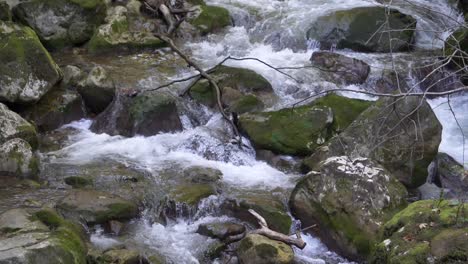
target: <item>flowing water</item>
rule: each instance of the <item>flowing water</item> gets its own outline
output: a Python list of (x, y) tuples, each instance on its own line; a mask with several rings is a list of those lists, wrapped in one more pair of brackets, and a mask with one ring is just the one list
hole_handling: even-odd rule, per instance
[[(220, 115), (207, 108), (193, 106), (189, 112), (198, 117), (198, 122), (193, 122), (190, 116), (181, 116), (185, 127), (182, 132), (161, 134), (149, 137), (136, 136), (131, 138), (94, 133), (89, 130), (92, 120), (83, 120), (67, 125), (75, 130), (64, 148), (51, 154), (54, 163), (85, 164), (108, 159), (144, 170), (158, 180), (158, 173), (176, 163), (182, 169), (190, 166), (197, 165), (219, 169), (223, 174), (223, 182), (229, 190), (227, 195), (235, 195), (239, 192), (281, 192), (286, 199), (300, 175), (282, 172), (255, 158), (255, 152), (247, 139), (243, 139), (247, 147), (239, 149), (234, 145), (226, 144), (232, 135), (229, 128)], [(316, 17), (334, 10), (361, 6), (378, 5), (376, 1), (356, 0), (291, 0), (287, 1), (265, 0), (207, 0), (208, 4), (223, 6), (231, 12), (235, 25), (221, 34), (209, 36), (202, 41), (184, 44), (183, 48), (197, 61), (207, 68), (213, 66), (227, 56), (242, 57), (255, 57), (275, 66), (303, 66), (309, 64), (309, 59), (315, 47), (313, 41), (306, 40), (305, 33)], [(148, 251), (156, 250), (175, 263), (199, 263), (200, 255), (214, 241), (195, 233), (199, 224), (229, 220), (235, 221), (217, 211), (216, 207), (224, 197), (209, 197), (202, 203), (196, 214), (189, 218), (181, 217), (164, 225), (152, 222), (150, 217), (143, 217), (132, 224), (134, 230), (122, 240), (107, 237), (98, 229), (91, 238), (92, 242), (104, 248), (120, 243), (131, 244)], [(459, 21), (459, 15), (445, 0), (423, 0), (407, 1), (392, 1), (396, 8), (411, 14), (418, 19), (416, 44), (419, 54), (363, 54), (346, 51), (339, 51), (366, 61), (372, 66), (371, 79), (361, 87), (352, 85), (345, 88), (357, 90), (364, 89), (384, 68), (395, 67), (409, 71), (409, 63), (430, 55), (430, 50), (440, 48), (443, 40)], [(172, 69), (162, 69), (167, 61), (175, 65), (183, 65), (174, 55), (167, 51), (160, 54), (144, 54), (117, 57), (103, 62), (95, 59), (96, 64), (104, 64), (109, 68), (125, 72), (120, 85), (143, 89), (191, 74), (188, 70)], [(228, 61), (227, 65), (248, 68), (256, 71), (270, 81), (279, 99), (270, 109), (278, 109), (287, 107), (313, 93), (338, 87), (337, 85), (323, 80), (315, 69), (307, 69), (288, 71), (298, 82), (256, 61)], [(463, 151), (465, 138), (462, 134), (468, 135), (468, 118), (462, 114), (468, 112), (468, 96), (452, 97), (450, 105), (460, 115), (455, 120), (445, 98), (434, 99), (430, 102), (444, 127), (440, 151), (446, 152), (461, 162), (466, 162)], [(317, 239), (309, 235), (303, 235), (308, 245), (304, 250), (296, 250), (296, 260), (300, 263), (346, 263), (348, 262), (329, 250)], [(346, 96), (375, 100), (357, 93), (345, 93)], [(126, 70), (127, 65), (139, 65), (133, 72), (130, 66)], [(427, 12), (428, 8), (435, 8), (439, 12)], [(183, 84), (172, 89), (182, 89)]]

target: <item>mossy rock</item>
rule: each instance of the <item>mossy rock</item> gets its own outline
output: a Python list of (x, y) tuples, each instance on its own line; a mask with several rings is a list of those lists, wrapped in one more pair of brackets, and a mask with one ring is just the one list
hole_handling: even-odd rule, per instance
[(38, 143), (38, 137), (36, 129), (33, 125), (24, 119), (16, 113), (8, 109), (7, 105), (0, 103), (0, 126), (2, 129), (0, 132), (0, 144), (12, 139), (16, 138), (20, 138), (26, 141), (36, 150)]
[[(231, 111), (240, 113), (254, 111), (252, 110), (262, 109), (265, 103), (271, 102), (274, 98), (274, 92), (272, 86), (264, 77), (249, 69), (238, 68), (223, 66), (219, 66), (215, 71), (211, 73), (212, 77), (216, 80), (218, 86), (221, 90), (221, 100)], [(195, 100), (205, 105), (212, 107), (216, 106), (216, 93), (206, 79), (200, 79), (190, 90), (190, 96)]]
[(117, 196), (108, 193), (89, 190), (73, 190), (70, 194), (61, 201), (57, 206), (57, 210), (65, 217), (74, 221), (79, 222), (83, 221), (88, 224), (101, 224), (113, 220), (128, 220), (137, 216), (138, 212), (138, 206), (132, 202), (127, 201)]
[(405, 209), (393, 216), (381, 229), (382, 242), (378, 244), (374, 251), (370, 260), (371, 263), (426, 263), (427, 259), (432, 259), (434, 263), (463, 263), (468, 261), (468, 221), (466, 209), (468, 204), (463, 204), (453, 200), (423, 200), (412, 203)]
[[(370, 7), (359, 7), (343, 10), (336, 11), (330, 14), (317, 18), (307, 33), (308, 39), (313, 39), (319, 41), (322, 49), (328, 49), (335, 45), (339, 49), (351, 49), (355, 51), (368, 52), (389, 52), (406, 51), (410, 50), (413, 42), (413, 36), (416, 29), (416, 19), (397, 10), (381, 6), (374, 6)], [(386, 22), (385, 18), (388, 18), (388, 24)]]
[(92, 53), (111, 52), (118, 50), (132, 51), (147, 48), (159, 48), (164, 47), (167, 45), (158, 38), (153, 35), (151, 31), (141, 26), (143, 23), (130, 14), (126, 7), (120, 6), (115, 6), (110, 9), (106, 18), (107, 23), (100, 26), (95, 32), (88, 44), (88, 51)]
[(189, 185), (184, 185), (176, 187), (172, 193), (169, 196), (175, 201), (179, 203), (184, 203), (190, 206), (196, 206), (204, 198), (217, 194), (216, 188), (212, 185), (208, 184), (191, 184)]
[(289, 264), (293, 263), (294, 258), (294, 254), (292, 248), (288, 245), (282, 242), (271, 240), (261, 235), (253, 234), (248, 234), (245, 238), (241, 240), (239, 247), (237, 250), (237, 254), (241, 263), (246, 264)]
[(387, 171), (372, 161), (364, 158), (352, 159), (345, 156), (340, 157), (332, 157), (323, 162), (318, 171), (309, 174), (297, 184), (291, 195), (290, 202), (291, 211), (294, 216), (301, 220), (304, 226), (318, 224), (317, 234), (328, 247), (351, 259), (361, 261), (367, 258), (378, 239), (378, 231), (382, 222), (386, 221), (395, 213), (406, 205), (407, 192), (404, 186)]
[(64, 179), (64, 180), (66, 184), (71, 186), (74, 188), (80, 188), (91, 185), (93, 184), (92, 180), (85, 178), (77, 176), (71, 176)]
[(451, 64), (454, 68), (458, 69), (463, 68), (463, 66), (467, 61), (467, 57), (464, 53), (468, 52), (468, 30), (462, 27), (450, 35), (446, 40), (444, 48), (444, 56), (453, 56), (453, 59), (451, 60)]
[(23, 2), (19, 4), (13, 9), (15, 16), (23, 23), (31, 27), (39, 36), (41, 40), (47, 48), (57, 50), (69, 46), (81, 45), (90, 39), (96, 27), (100, 25), (104, 20), (106, 12), (105, 0), (32, 0), (34, 1)]
[(25, 108), (22, 112), (22, 115), (28, 119), (33, 121), (40, 131), (50, 131), (58, 128), (73, 121), (75, 121), (85, 117), (85, 113), (81, 96), (75, 91), (65, 89), (57, 87), (55, 87), (47, 93), (35, 104)]
[(16, 209), (7, 212), (0, 216), (0, 225), (4, 225), (11, 226), (12, 220), (16, 222), (14, 231), (9, 233), (7, 237), (1, 237), (0, 242), (3, 246), (3, 250), (0, 253), (0, 259), (7, 263), (21, 263), (26, 264), (45, 263), (58, 264), (62, 263), (79, 264), (86, 264), (86, 256), (87, 248), (85, 242), (85, 233), (81, 227), (65, 220), (54, 211), (50, 209), (43, 209), (33, 214), (31, 214), (21, 209)]
[(151, 136), (163, 132), (172, 132), (182, 130), (182, 124), (179, 115), (175, 97), (169, 93), (163, 92), (147, 92), (132, 98), (119, 93), (109, 107), (97, 117), (91, 128), (92, 131), (98, 133), (106, 133), (112, 135), (132, 136), (136, 135)]
[(80, 81), (77, 85), (77, 91), (82, 97), (88, 111), (94, 114), (98, 114), (105, 110), (110, 104), (114, 98), (116, 91), (114, 80), (110, 76), (107, 70), (101, 66), (96, 66), (92, 68), (87, 77)]
[(31, 28), (20, 26), (11, 22), (0, 21), (0, 51), (0, 60), (2, 63), (0, 66), (0, 101), (12, 103), (28, 104), (35, 103), (57, 83), (61, 78), (61, 71), (45, 48), (42, 45), (39, 39), (35, 33)]
[(39, 164), (40, 162), (29, 143), (24, 140), (19, 138), (15, 138), (5, 142), (0, 145), (0, 172), (4, 174), (18, 177), (23, 178), (30, 178), (34, 179), (37, 178), (39, 171)]
[(231, 20), (229, 12), (227, 9), (217, 6), (201, 5), (201, 11), (199, 15), (194, 19), (189, 22), (193, 25), (199, 30), (202, 35), (205, 35), (211, 33), (215, 33), (228, 26), (231, 25)]
[(7, 21), (11, 21), (12, 19), (12, 13), (8, 4), (9, 3), (4, 2), (0, 2), (0, 20)]
[[(321, 162), (329, 157), (346, 155), (352, 158), (368, 157), (379, 163), (406, 186), (412, 188), (418, 187), (426, 182), (428, 167), (437, 154), (441, 139), (442, 127), (432, 109), (423, 97), (407, 97), (402, 99), (386, 98), (381, 98), (359, 115), (338, 137), (334, 137), (320, 149), (303, 161), (303, 166), (306, 171), (317, 169)], [(419, 124), (417, 129), (406, 129), (415, 123)]]

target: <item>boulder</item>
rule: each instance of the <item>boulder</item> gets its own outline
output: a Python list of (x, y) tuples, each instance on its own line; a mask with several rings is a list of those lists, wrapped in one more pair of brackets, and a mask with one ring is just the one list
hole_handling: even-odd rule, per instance
[(443, 153), (438, 153), (434, 161), (434, 175), (432, 175), (432, 181), (440, 187), (443, 188), (448, 189), (450, 193), (453, 197), (457, 197), (461, 199), (467, 198), (468, 194), (468, 171), (459, 163), (447, 154)]
[(395, 215), (381, 227), (382, 238), (379, 244), (376, 246), (370, 259), (370, 263), (425, 263), (429, 262), (436, 263), (463, 263), (468, 261), (468, 230), (466, 214), (466, 208), (468, 204), (462, 204), (458, 202), (446, 200), (422, 200), (411, 204), (405, 209)]
[[(418, 87), (424, 92), (445, 92), (457, 89), (464, 86), (460, 78), (457, 74), (446, 67), (443, 67), (439, 64), (434, 64), (432, 61), (425, 64), (426, 65), (417, 66), (412, 69), (412, 75), (415, 79), (415, 82), (419, 84)], [(425, 95), (431, 99), (439, 96), (433, 95)]]
[(431, 108), (424, 98), (414, 96), (395, 99), (391, 98), (381, 98), (365, 111), (337, 137), (332, 138), (329, 142), (303, 161), (304, 170), (313, 170), (324, 160), (328, 157), (346, 155), (352, 158), (363, 157), (369, 158), (379, 163), (408, 187), (415, 188), (423, 184), (426, 180), (428, 173), (428, 167), (437, 153), (441, 138), (442, 127)]
[(15, 138), (5, 142), (0, 145), (0, 173), (8, 175), (20, 177), (25, 178), (34, 178), (38, 175), (39, 167), (39, 160), (34, 153), (32, 148), (29, 143), (24, 140), (19, 138)]
[[(109, 106), (113, 99), (116, 91), (114, 82), (107, 72), (104, 68), (100, 66), (96, 66), (89, 72), (88, 76), (81, 81), (77, 85), (77, 91), (81, 96), (87, 108), (90, 112), (94, 114), (98, 114), (105, 110)], [(72, 78), (72, 82), (73, 80), (72, 76), (69, 77)]]
[(239, 263), (246, 264), (289, 264), (293, 263), (294, 257), (294, 253), (291, 247), (285, 243), (269, 239), (261, 235), (255, 234), (248, 234), (245, 238), (241, 240), (237, 253), (239, 259)]
[(383, 70), (380, 77), (375, 81), (375, 86), (371, 88), (371, 91), (379, 93), (391, 94), (397, 92), (407, 92), (410, 88), (408, 85), (406, 80), (409, 78), (407, 75), (401, 72), (396, 72), (393, 70)]
[(312, 54), (311, 60), (312, 64), (318, 67), (325, 76), (330, 80), (336, 82), (343, 83), (347, 85), (354, 84), (361, 84), (365, 82), (369, 74), (370, 70), (370, 66), (366, 63), (360, 60), (336, 53), (323, 51), (317, 51)]
[(248, 136), (256, 148), (270, 150), (279, 154), (302, 155), (307, 155), (313, 153), (315, 149), (325, 143), (333, 134), (342, 130), (348, 126), (356, 117), (370, 105), (371, 103), (361, 100), (345, 98), (332, 94), (317, 100), (309, 105), (276, 111), (271, 112), (249, 113), (240, 116), (239, 120), (239, 124), (241, 128)]
[(47, 93), (35, 104), (27, 107), (22, 113), (27, 119), (33, 121), (40, 131), (50, 131), (58, 128), (73, 121), (75, 121), (85, 117), (85, 112), (81, 96), (75, 91), (59, 88), (57, 87)]
[(218, 32), (224, 28), (232, 24), (229, 12), (227, 9), (221, 7), (215, 6), (210, 6), (203, 3), (200, 7), (199, 13), (196, 17), (189, 20), (190, 24), (191, 24), (199, 31), (201, 35), (205, 35)]
[(124, 249), (112, 249), (107, 251), (103, 253), (102, 260), (98, 263), (108, 264), (106, 263), (111, 264), (115, 263), (120, 264), (143, 264), (150, 263), (146, 258), (137, 251), (136, 250)]
[(2, 128), (0, 131), (0, 144), (12, 139), (17, 138), (23, 139), (28, 142), (31, 146), (36, 147), (38, 142), (37, 133), (35, 127), (19, 115), (12, 111), (8, 109), (9, 108), (0, 102), (0, 127)]
[(11, 21), (12, 19), (12, 13), (8, 4), (9, 3), (4, 2), (0, 2), (0, 22), (1, 20), (6, 21)]
[(96, 133), (106, 133), (112, 135), (132, 136), (137, 135), (150, 136), (155, 135), (161, 132), (173, 132), (182, 130), (182, 125), (178, 113), (175, 97), (167, 93), (163, 92), (145, 92), (135, 97), (131, 97), (121, 94), (116, 95), (115, 99), (108, 108), (97, 117), (90, 129)]
[(451, 63), (452, 67), (458, 70), (464, 65), (464, 61), (466, 61), (466, 56), (465, 54), (468, 50), (468, 30), (462, 27), (451, 34), (446, 40), (444, 48), (444, 52), (445, 56), (453, 56), (453, 59)]
[[(227, 107), (229, 111), (239, 113), (262, 110), (265, 104), (270, 104), (274, 101), (275, 97), (273, 89), (271, 85), (265, 78), (251, 70), (240, 68), (236, 68), (224, 66), (219, 66), (211, 75), (217, 82), (217, 84), (221, 90), (221, 102)], [(217, 103), (216, 98), (216, 94), (207, 79), (201, 79), (191, 88), (189, 94), (194, 100), (211, 107), (215, 107)]]
[(138, 206), (132, 202), (122, 199), (121, 197), (104, 192), (89, 190), (75, 189), (70, 192), (70, 194), (57, 204), (57, 210), (66, 218), (78, 222), (83, 222), (87, 224), (102, 224), (112, 220), (128, 220), (137, 216), (138, 214)]
[(292, 214), (301, 221), (303, 226), (318, 224), (318, 235), (327, 246), (337, 251), (346, 257), (356, 260), (362, 260), (369, 255), (376, 240), (379, 227), (397, 210), (406, 204), (405, 198), (407, 194), (405, 187), (387, 171), (369, 159), (363, 158), (351, 158), (346, 156), (330, 157), (320, 165), (319, 171), (310, 173), (296, 185), (291, 195), (290, 204)]
[(0, 101), (23, 104), (36, 102), (58, 82), (61, 78), (61, 73), (59, 68), (55, 63), (47, 51), (42, 45), (34, 31), (27, 27), (20, 26), (13, 23), (0, 21), (0, 51), (0, 61), (2, 62), (0, 66)]
[(65, 220), (52, 211), (47, 209), (31, 214), (23, 209), (13, 209), (0, 214), (0, 263), (5, 264), (11, 263), (20, 264), (34, 264), (41, 263), (60, 264), (64, 263), (77, 264), (82, 264), (86, 263), (86, 246), (84, 240), (84, 233), (79, 227)]
[(93, 53), (110, 52), (117, 50), (132, 50), (144, 48), (157, 48), (164, 47), (165, 43), (153, 35), (154, 23), (148, 20), (139, 14), (132, 13), (136, 11), (136, 10), (122, 6), (113, 6), (107, 11), (107, 15), (105, 19), (105, 23), (98, 28), (87, 45), (89, 52)]
[(224, 223), (220, 222), (218, 223), (214, 223), (200, 224), (196, 232), (202, 235), (223, 240), (229, 237), (229, 236), (233, 236), (241, 234), (245, 232), (246, 230), (245, 226), (240, 224), (225, 222)]
[(68, 46), (74, 46), (83, 44), (91, 38), (96, 27), (102, 23), (105, 17), (106, 7), (104, 0), (52, 0), (34, 0), (19, 3), (13, 10), (15, 16), (23, 23), (31, 27), (37, 34), (46, 47), (50, 49), (59, 49)]
[[(335, 46), (339, 49), (351, 49), (355, 51), (366, 52), (393, 52), (406, 51), (410, 49), (413, 42), (413, 38), (416, 27), (416, 20), (409, 15), (404, 14), (397, 10), (380, 6), (373, 6), (371, 7), (358, 7), (345, 10), (335, 11), (330, 14), (317, 18), (307, 33), (308, 39), (312, 39), (317, 41), (321, 44), (321, 49), (329, 49)], [(388, 23), (385, 22), (388, 16)]]

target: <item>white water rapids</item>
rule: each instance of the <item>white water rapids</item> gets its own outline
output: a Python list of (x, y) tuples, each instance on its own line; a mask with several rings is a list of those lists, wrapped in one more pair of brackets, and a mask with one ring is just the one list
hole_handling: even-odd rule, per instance
[[(60, 151), (60, 162), (77, 163), (89, 163), (101, 158), (110, 158), (123, 163), (130, 163), (148, 171), (158, 170), (175, 160), (185, 166), (200, 165), (219, 169), (223, 174), (223, 183), (237, 188), (271, 190), (280, 187), (291, 190), (299, 175), (288, 175), (255, 158), (255, 151), (251, 148), (240, 150), (233, 146), (225, 146), (224, 138), (213, 136), (213, 131), (229, 130), (219, 115), (203, 109), (209, 117), (207, 123), (194, 128), (188, 121), (184, 125), (184, 131), (177, 133), (168, 133), (147, 137), (138, 136), (130, 138), (91, 133), (89, 129), (92, 121), (84, 120), (68, 125), (78, 129), (78, 133), (71, 136), (69, 144)], [(186, 44), (185, 49), (190, 50), (194, 59), (209, 68), (229, 55), (236, 57), (256, 57), (274, 66), (306, 66), (314, 49), (301, 49), (308, 46), (305, 33), (315, 17), (333, 10), (379, 4), (375, 1), (357, 0), (287, 0), (283, 1), (267, 0), (207, 0), (208, 4), (217, 5), (227, 8), (233, 17), (235, 25), (222, 34), (209, 36), (202, 42)], [(165, 226), (142, 219), (136, 222), (135, 235), (126, 240), (150, 249), (156, 249), (174, 263), (199, 263), (199, 256), (213, 240), (195, 233), (199, 224), (229, 219), (225, 216), (213, 217), (208, 215), (189, 221), (180, 219)], [(420, 50), (440, 48), (450, 28), (459, 16), (445, 0), (419, 0), (409, 1), (419, 7), (411, 6), (406, 0), (392, 2), (397, 8), (418, 18), (416, 45)], [(311, 69), (289, 72), (303, 82), (299, 84), (258, 62), (252, 61), (229, 61), (227, 65), (242, 67), (254, 70), (270, 81), (280, 100), (270, 108), (275, 109), (286, 107), (314, 92), (336, 87), (336, 85), (321, 79), (316, 71)], [(447, 153), (466, 165), (467, 151), (463, 152), (465, 138), (462, 133), (468, 136), (468, 96), (460, 96), (451, 98), (451, 105), (458, 118), (458, 124), (443, 97), (429, 101), (443, 126), (443, 139), (439, 150)], [(331, 252), (317, 239), (309, 235), (304, 235), (308, 246), (302, 251), (296, 249), (296, 258), (299, 263), (346, 263), (342, 258)], [(381, 54), (344, 53), (364, 60), (372, 66), (371, 77), (388, 65), (389, 55)], [(104, 247), (118, 243), (100, 234), (93, 234), (92, 242)], [(395, 64), (406, 67), (412, 55), (394, 54)], [(440, 13), (453, 14), (452, 19), (436, 14), (428, 15), (426, 8), (436, 7)], [(140, 87), (150, 87), (155, 84), (150, 78), (139, 82)], [(359, 94), (345, 93), (349, 96), (372, 99)], [(215, 154), (209, 159), (203, 155), (208, 152)], [(353, 85), (346, 87), (357, 90), (361, 88)], [(296, 47), (291, 50), (288, 45)], [(193, 142), (199, 143), (195, 148)], [(181, 76), (171, 76), (175, 79)]]

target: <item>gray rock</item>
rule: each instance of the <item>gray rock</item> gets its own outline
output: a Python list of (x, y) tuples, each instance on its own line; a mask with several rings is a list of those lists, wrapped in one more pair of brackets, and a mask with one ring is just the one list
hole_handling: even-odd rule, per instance
[(202, 224), (198, 227), (197, 232), (198, 233), (202, 235), (207, 236), (214, 238), (219, 238), (217, 239), (223, 240), (231, 236), (242, 234), (246, 230), (244, 225), (242, 225), (234, 223), (209, 223), (207, 224)]
[(37, 146), (37, 133), (35, 127), (19, 115), (12, 111), (8, 109), (9, 108), (0, 102), (0, 128), (1, 126), (0, 135), (0, 144), (5, 142), (11, 139), (17, 138), (21, 138), (27, 141), (31, 145), (35, 147)]
[(7, 21), (11, 21), (12, 19), (12, 13), (8, 4), (9, 3), (4, 2), (0, 2), (0, 20)]
[(370, 70), (370, 66), (366, 63), (360, 60), (335, 53), (329, 52), (317, 51), (312, 54), (311, 60), (312, 64), (323, 70), (321, 73), (328, 77), (328, 79), (334, 82), (343, 83), (348, 85), (351, 84), (361, 84), (365, 82), (369, 74)]
[(95, 66), (90, 72), (86, 78), (80, 82), (78, 84), (77, 90), (82, 97), (88, 109), (94, 114), (98, 114), (105, 110), (112, 101), (114, 97), (116, 91), (115, 86), (113, 81), (107, 72), (104, 68), (100, 66)]
[(291, 213), (302, 221), (303, 227), (318, 224), (318, 235), (327, 246), (352, 259), (363, 260), (369, 254), (374, 242), (376, 242), (379, 227), (388, 215), (406, 204), (405, 199), (407, 192), (404, 186), (386, 170), (370, 160), (365, 158), (352, 158), (345, 156), (331, 157), (321, 163), (319, 171), (310, 173), (298, 183), (292, 193), (290, 200)]
[(61, 78), (61, 73), (59, 68), (55, 63), (47, 51), (42, 45), (37, 36), (30, 28), (17, 25), (11, 22), (6, 22), (0, 21), (0, 51), (0, 88), (0, 101), (25, 104), (36, 102), (56, 84)]
[(434, 166), (435, 173), (432, 177), (432, 181), (440, 187), (444, 188), (449, 190), (451, 195), (460, 199), (468, 196), (468, 171), (459, 163), (447, 154), (443, 153), (438, 153), (434, 162), (435, 168)]
[(24, 140), (19, 138), (15, 138), (5, 142), (0, 147), (0, 172), (5, 174), (19, 177), (30, 178), (34, 178), (37, 176), (39, 169), (39, 160), (33, 152), (32, 148), (29, 143)]
[(94, 33), (94, 29), (102, 23), (104, 19), (106, 10), (106, 6), (103, 0), (80, 1), (62, 0), (56, 0), (52, 1), (44, 0), (36, 0), (19, 3), (13, 10), (14, 14), (19, 20), (32, 28), (37, 34), (46, 47), (53, 49), (59, 49), (64, 47), (82, 44), (89, 40)]

